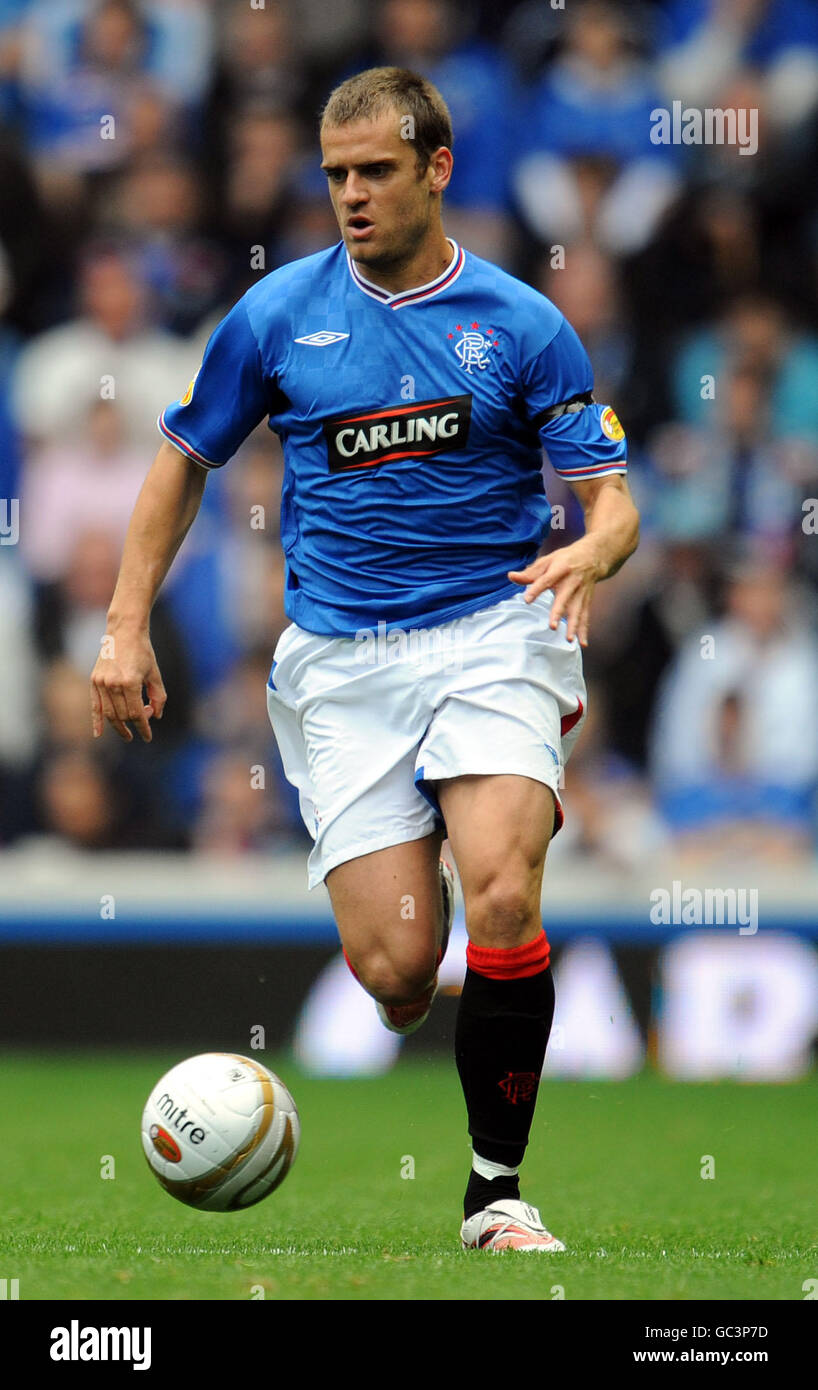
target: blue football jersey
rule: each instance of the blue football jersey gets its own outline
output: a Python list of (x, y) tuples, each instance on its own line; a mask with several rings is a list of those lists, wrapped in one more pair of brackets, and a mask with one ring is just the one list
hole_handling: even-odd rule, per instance
[(285, 463), (280, 532), (286, 560), (286, 611), (291, 620), (312, 632), (349, 637), (364, 629), (429, 626), (484, 608), (520, 590), (506, 572), (524, 568), (537, 554), (551, 519), (542, 479), (542, 446), (556, 471), (570, 482), (626, 471), (625, 437), (612, 409), (592, 402), (593, 370), (574, 330), (551, 302), (529, 286), (453, 243), (448, 269), (427, 285), (393, 295), (367, 280), (341, 244), (273, 271), (251, 288), (222, 320), (208, 342), (199, 371), (184, 396), (163, 412), (158, 426), (174, 445), (206, 468), (221, 467), (264, 418), (281, 439)]

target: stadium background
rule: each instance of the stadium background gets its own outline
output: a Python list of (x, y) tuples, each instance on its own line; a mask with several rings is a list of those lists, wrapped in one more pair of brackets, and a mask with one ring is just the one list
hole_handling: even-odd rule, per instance
[[(548, 1066), (555, 1075), (620, 1078), (653, 1066), (674, 1077), (779, 1080), (808, 1072), (818, 1030), (818, 632), (818, 194), (818, 7), (807, 0), (679, 0), (449, 5), (440, 0), (245, 1), (0, 0), (0, 1042), (20, 1046), (295, 1048), (303, 1067), (324, 1074), (384, 1071), (398, 1052), (342, 969), (325, 890), (305, 891), (307, 842), (270, 733), (263, 694), (275, 642), (285, 623), (277, 515), (282, 453), (265, 427), (208, 483), (202, 509), (156, 606), (152, 635), (170, 699), (151, 746), (90, 739), (88, 687), (133, 500), (157, 446), (156, 415), (186, 389), (214, 323), (257, 277), (338, 239), (316, 151), (317, 112), (335, 81), (374, 62), (414, 66), (437, 83), (453, 112), (455, 171), (443, 220), (453, 236), (547, 292), (575, 325), (595, 365), (597, 399), (613, 402), (630, 436), (630, 482), (643, 516), (642, 547), (621, 573), (597, 591), (588, 661), (590, 721), (567, 772), (566, 826), (549, 853), (543, 913), (554, 946), (560, 1003)], [(758, 147), (652, 144), (650, 111), (673, 103), (758, 112)], [(451, 1044), (463, 925), (449, 955), (445, 989), (426, 1030), (405, 1045), (418, 1056)], [(579, 508), (544, 463), (558, 546), (579, 533)], [(657, 921), (656, 894), (676, 885), (716, 907)]]

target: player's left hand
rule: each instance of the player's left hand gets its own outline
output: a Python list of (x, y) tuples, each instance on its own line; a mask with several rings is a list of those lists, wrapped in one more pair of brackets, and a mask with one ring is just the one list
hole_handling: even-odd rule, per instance
[(551, 589), (555, 595), (549, 622), (550, 629), (555, 629), (562, 618), (566, 618), (566, 636), (569, 641), (577, 636), (582, 646), (588, 646), (591, 599), (595, 586), (605, 576), (605, 567), (601, 561), (593, 536), (587, 535), (575, 542), (534, 561), (522, 571), (508, 571), (508, 577), (515, 582), (526, 585), (525, 600), (529, 603), (546, 590)]

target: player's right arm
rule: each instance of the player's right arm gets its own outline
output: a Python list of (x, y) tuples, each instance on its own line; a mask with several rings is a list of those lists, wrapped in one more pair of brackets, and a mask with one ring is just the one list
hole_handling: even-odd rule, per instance
[[(210, 336), (199, 371), (180, 400), (164, 410), (158, 423), (165, 437), (139, 495), (127, 533), (119, 576), (108, 614), (106, 637), (91, 677), (93, 733), (98, 738), (107, 719), (125, 741), (132, 741), (131, 722), (145, 742), (151, 741), (150, 719), (160, 718), (167, 698), (149, 637), (150, 611), (168, 570), (198, 512), (208, 471), (222, 466), (269, 411), (268, 392), (258, 342), (249, 321), (246, 296), (233, 307)], [(142, 688), (147, 691), (148, 703), (143, 705)]]
[[(142, 486), (127, 532), (118, 579), (108, 612), (105, 636), (91, 678), (92, 725), (94, 737), (101, 736), (106, 719), (126, 742), (134, 738), (128, 723), (133, 723), (144, 741), (151, 742), (150, 718), (161, 718), (167, 697), (150, 639), (149, 626), (151, 609), (171, 564), (197, 514), (206, 482), (206, 470), (166, 441), (161, 446)], [(142, 687), (147, 691), (148, 704), (143, 704)]]

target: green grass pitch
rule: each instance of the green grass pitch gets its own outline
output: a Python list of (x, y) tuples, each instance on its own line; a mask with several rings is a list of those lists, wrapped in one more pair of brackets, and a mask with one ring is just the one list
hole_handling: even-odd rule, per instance
[[(148, 1170), (139, 1141), (140, 1112), (152, 1084), (181, 1054), (40, 1056), (0, 1054), (0, 1114), (3, 1118), (3, 1221), (0, 1236), (0, 1276), (19, 1279), (20, 1300), (104, 1299), (179, 1300), (253, 1298), (292, 1300), (548, 1300), (727, 1299), (804, 1300), (803, 1282), (818, 1277), (815, 1213), (816, 1079), (783, 1086), (673, 1084), (649, 1073), (622, 1083), (548, 1081), (543, 1084), (524, 1173), (523, 1192), (571, 1252), (557, 1256), (461, 1252), (457, 1234), (469, 1154), (462, 1101), (453, 1062), (406, 1058), (385, 1078), (345, 1082), (308, 1079), (284, 1056), (255, 1055), (281, 1074), (295, 1095), (302, 1119), (302, 1151), (280, 1191), (244, 1214), (206, 1214), (187, 1209), (164, 1193)], [(101, 1178), (106, 1154), (115, 1158), (115, 1178)], [(705, 1155), (713, 1157), (715, 1178), (700, 1176)]]

